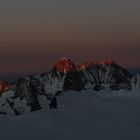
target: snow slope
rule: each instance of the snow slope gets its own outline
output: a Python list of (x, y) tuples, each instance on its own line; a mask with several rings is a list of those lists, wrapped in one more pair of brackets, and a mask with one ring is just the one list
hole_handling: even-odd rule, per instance
[(58, 139), (65, 140), (106, 140), (140, 140), (140, 92), (130, 93), (123, 90), (118, 92), (119, 91), (107, 91), (101, 90), (103, 91), (97, 92), (92, 90), (90, 91), (86, 91), (78, 92), (70, 91), (62, 95), (57, 97), (59, 106), (58, 110), (49, 110), (46, 106), (41, 110), (23, 115), (19, 116), (10, 116), (0, 115), (0, 127), (1, 133), (0, 138), (4, 140), (18, 139), (23, 140), (33, 139), (34, 140), (54, 140)]

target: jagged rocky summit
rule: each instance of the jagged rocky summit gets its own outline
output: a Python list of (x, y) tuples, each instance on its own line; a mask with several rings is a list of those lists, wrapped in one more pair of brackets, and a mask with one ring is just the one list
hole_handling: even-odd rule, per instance
[(17, 115), (22, 114), (26, 112), (33, 111), (37, 110), (43, 107), (44, 103), (44, 100), (46, 100), (48, 106), (51, 102), (55, 97), (55, 96), (60, 95), (63, 91), (74, 90), (78, 91), (92, 89), (97, 91), (106, 89), (115, 90), (121, 90), (119, 89), (126, 90), (139, 89), (140, 87), (140, 76), (138, 75), (134, 76), (115, 62), (111, 60), (107, 61), (94, 61), (96, 62), (90, 61), (86, 62), (80, 65), (75, 65), (69, 58), (65, 57), (61, 59), (55, 64), (50, 72), (41, 74), (28, 76), (23, 78), (19, 78), (12, 87), (11, 91), (4, 93), (3, 94), (0, 99), (0, 113), (5, 114), (13, 114)]

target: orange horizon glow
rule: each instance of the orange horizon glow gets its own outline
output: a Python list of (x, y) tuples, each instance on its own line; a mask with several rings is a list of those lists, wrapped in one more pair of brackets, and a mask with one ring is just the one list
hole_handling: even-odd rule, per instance
[(30, 72), (34, 71), (37, 72), (49, 70), (52, 65), (59, 59), (64, 56), (70, 57), (74, 62), (78, 63), (78, 64), (88, 60), (101, 60), (112, 59), (119, 64), (124, 66), (129, 69), (136, 69), (140, 68), (139, 62), (136, 60), (139, 60), (140, 40), (135, 38), (139, 38), (133, 36), (137, 34), (133, 34), (124, 36), (121, 35), (122, 32), (114, 30), (109, 32), (104, 32), (104, 30), (94, 30), (84, 29), (76, 27), (73, 28), (72, 28), (56, 29), (57, 28), (45, 30), (34, 29), (30, 30), (26, 29), (11, 30), (0, 32), (0, 57), (1, 55), (0, 64), (1, 69), (0, 73), (19, 73)]

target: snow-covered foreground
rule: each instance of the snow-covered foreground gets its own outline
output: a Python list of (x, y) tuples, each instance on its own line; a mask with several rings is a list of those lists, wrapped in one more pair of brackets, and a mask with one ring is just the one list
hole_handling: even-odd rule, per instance
[(39, 111), (34, 112), (26, 114), (22, 116), (10, 116), (0, 115), (0, 140), (26, 140), (30, 139), (37, 140), (56, 140), (54, 139), (61, 140), (120, 140), (140, 140), (140, 93), (134, 93), (128, 94), (130, 93), (117, 92), (112, 94), (112, 92), (105, 93), (104, 91), (100, 92), (91, 91), (79, 92), (75, 92), (71, 91), (58, 97), (59, 110), (49, 110), (47, 107)]

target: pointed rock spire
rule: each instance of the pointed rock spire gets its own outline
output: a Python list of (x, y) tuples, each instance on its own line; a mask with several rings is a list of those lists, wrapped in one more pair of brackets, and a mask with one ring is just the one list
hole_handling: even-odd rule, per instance
[(76, 68), (75, 69), (75, 64), (68, 58), (66, 57), (61, 58), (57, 63), (57, 64), (54, 65), (53, 69), (57, 70), (62, 73), (66, 74), (70, 72), (75, 70)]

